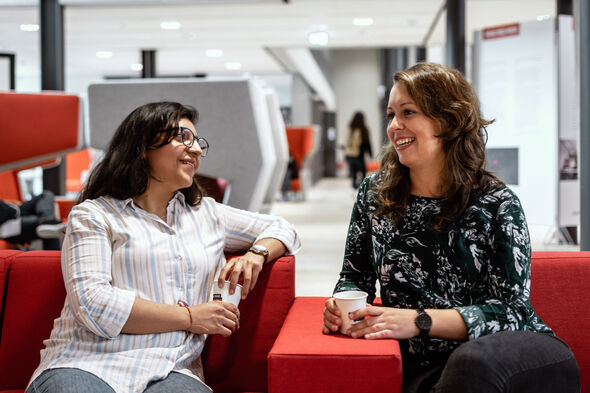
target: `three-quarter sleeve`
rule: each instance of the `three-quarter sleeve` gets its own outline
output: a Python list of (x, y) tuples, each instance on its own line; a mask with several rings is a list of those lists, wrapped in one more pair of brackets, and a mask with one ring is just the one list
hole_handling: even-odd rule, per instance
[(371, 237), (371, 224), (368, 210), (369, 206), (367, 199), (368, 197), (371, 178), (367, 177), (362, 183), (359, 188), (356, 201), (353, 207), (346, 241), (344, 259), (338, 282), (333, 293), (349, 290), (360, 290), (369, 293), (367, 302), (372, 303), (376, 295), (376, 290), (375, 283), (377, 279), (371, 256), (373, 247)]
[(505, 191), (496, 214), (497, 226), (489, 240), (490, 254), (489, 262), (486, 273), (486, 293), (478, 304), (464, 306), (455, 308), (462, 316), (467, 326), (469, 338), (474, 339), (484, 335), (507, 330), (528, 330), (530, 324), (535, 322), (536, 316), (530, 302), (530, 258), (531, 254), (529, 234), (523, 210), (518, 199), (512, 192)]
[(220, 221), (223, 227), (225, 238), (225, 252), (229, 253), (242, 252), (247, 249), (254, 243), (263, 238), (273, 238), (281, 241), (286, 248), (289, 254), (294, 254), (300, 249), (300, 239), (294, 226), (281, 217), (268, 214), (255, 213), (216, 203), (215, 208), (217, 217)]
[(106, 338), (112, 338), (119, 335), (130, 314), (135, 298), (134, 291), (117, 288), (112, 285), (111, 264), (112, 247), (109, 237), (109, 230), (106, 219), (92, 202), (88, 201), (73, 208), (68, 220), (68, 227), (62, 249), (62, 269), (67, 295), (66, 300), (73, 315), (77, 322), (99, 336)]

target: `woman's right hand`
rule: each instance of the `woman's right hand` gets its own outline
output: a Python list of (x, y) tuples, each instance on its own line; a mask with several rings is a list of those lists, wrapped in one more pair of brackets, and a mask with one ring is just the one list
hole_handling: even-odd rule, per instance
[(240, 314), (238, 308), (231, 303), (218, 301), (213, 301), (189, 307), (193, 318), (192, 323), (187, 331), (197, 334), (219, 334), (225, 337), (230, 336), (233, 332), (239, 328), (239, 322)]
[(324, 334), (329, 334), (332, 332), (337, 332), (342, 324), (341, 314), (340, 310), (337, 306), (333, 297), (325, 301), (324, 318), (322, 330)]

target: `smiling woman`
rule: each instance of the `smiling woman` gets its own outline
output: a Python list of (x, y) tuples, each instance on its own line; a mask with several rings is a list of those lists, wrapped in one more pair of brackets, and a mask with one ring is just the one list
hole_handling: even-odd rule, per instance
[[(211, 392), (203, 381), (200, 357), (207, 334), (231, 335), (240, 325), (238, 308), (232, 303), (211, 300), (214, 284), (222, 288), (229, 280), (229, 292), (233, 295), (238, 281), (242, 281), (241, 297), (246, 298), (255, 285), (265, 263), (299, 248), (299, 239), (294, 227), (282, 218), (235, 209), (204, 196), (194, 176), (209, 146), (196, 130), (198, 114), (194, 108), (173, 102), (158, 102), (141, 106), (126, 117), (115, 133), (104, 158), (91, 173), (79, 201), (70, 214), (62, 251), (62, 267), (67, 296), (63, 311), (41, 353), (41, 362), (30, 382), (27, 392), (143, 392), (149, 387), (149, 391), (184, 392)], [(246, 253), (226, 263), (225, 253)]]
[(355, 338), (375, 339), (392, 338), (399, 340), (402, 352), (404, 393), (533, 392), (580, 392), (579, 369), (572, 352), (536, 314), (529, 300), (531, 246), (524, 212), (516, 195), (485, 168), (485, 126), (491, 123), (482, 117), (476, 95), (461, 73), (448, 67), (432, 63), (420, 63), (404, 71), (396, 73), (387, 109), (389, 117), (388, 134), (390, 141), (380, 169), (361, 184), (352, 213), (341, 274), (334, 292), (365, 291), (371, 304), (376, 295), (376, 281), (379, 280), (382, 307), (371, 306), (346, 314), (340, 311), (332, 297), (325, 304), (323, 333), (338, 332), (346, 318), (359, 321), (345, 332)]

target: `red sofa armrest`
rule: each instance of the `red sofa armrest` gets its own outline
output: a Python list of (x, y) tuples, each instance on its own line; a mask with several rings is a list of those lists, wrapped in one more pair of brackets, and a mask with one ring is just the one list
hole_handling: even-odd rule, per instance
[(315, 297), (298, 297), (291, 308), (279, 335), (268, 357), (269, 365), (269, 393), (313, 392), (349, 392), (353, 393), (364, 392), (387, 392), (396, 393), (401, 392), (402, 382), (402, 360), (398, 340), (373, 340), (355, 339), (339, 334), (324, 335), (321, 331), (325, 298)]
[(9, 269), (0, 347), (0, 390), (24, 389), (40, 360), (40, 351), (43, 346), (43, 340), (49, 337), (53, 324), (53, 320), (58, 317), (63, 306), (66, 292), (63, 284), (59, 251), (32, 251), (15, 254)]
[(247, 299), (241, 301), (239, 307), (241, 316), (240, 321), (240, 329), (228, 338), (217, 335), (209, 337), (202, 356), (206, 382), (216, 393), (225, 392), (267, 392), (267, 356), (281, 328), (295, 297), (295, 256), (284, 256), (266, 265), (262, 271), (254, 289), (249, 295)]
[(566, 342), (573, 352), (579, 365), (581, 378), (581, 393), (590, 393), (590, 329), (590, 317), (587, 312), (590, 308), (590, 252), (533, 252), (531, 264), (531, 302), (536, 312), (555, 333), (559, 337)]

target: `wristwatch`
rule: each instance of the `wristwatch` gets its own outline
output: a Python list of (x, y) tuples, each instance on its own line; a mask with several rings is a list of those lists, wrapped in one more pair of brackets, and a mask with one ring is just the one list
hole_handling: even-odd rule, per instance
[(265, 262), (266, 264), (269, 253), (268, 249), (262, 245), (254, 244), (248, 251), (256, 254), (261, 255), (264, 257), (264, 264)]
[(422, 308), (416, 310), (418, 314), (416, 317), (415, 322), (416, 326), (419, 328), (420, 332), (419, 337), (424, 338), (428, 337), (430, 330), (432, 326), (432, 319)]

